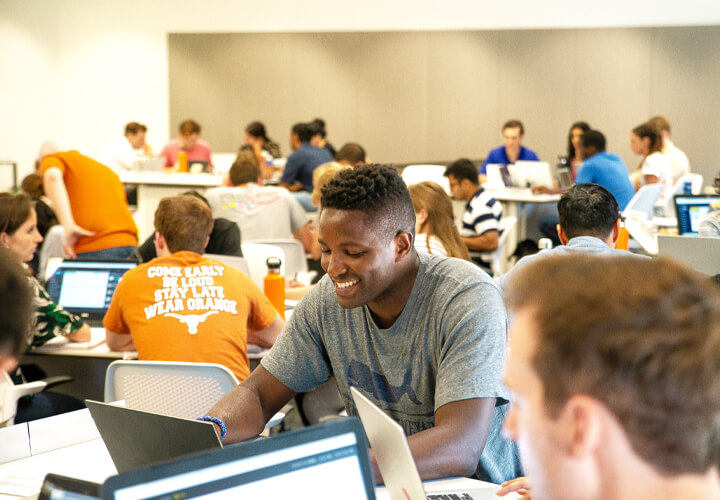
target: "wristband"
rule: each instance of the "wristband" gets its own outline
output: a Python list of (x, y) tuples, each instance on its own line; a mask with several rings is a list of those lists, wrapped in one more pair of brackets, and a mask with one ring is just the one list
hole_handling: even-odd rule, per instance
[(198, 418), (195, 420), (211, 422), (215, 424), (220, 427), (220, 440), (224, 442), (227, 432), (227, 427), (225, 423), (219, 418), (212, 416), (203, 416)]

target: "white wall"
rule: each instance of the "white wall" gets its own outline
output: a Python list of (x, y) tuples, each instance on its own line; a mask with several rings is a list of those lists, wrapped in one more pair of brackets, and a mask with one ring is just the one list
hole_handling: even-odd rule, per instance
[(29, 172), (41, 140), (51, 138), (91, 155), (96, 154), (109, 139), (121, 133), (124, 124), (133, 119), (149, 125), (148, 141), (157, 149), (168, 139), (168, 91), (167, 34), (171, 32), (319, 31), (425, 30), (630, 26), (694, 25), (720, 24), (720, 2), (708, 0), (688, 0), (682, 3), (656, 0), (607, 0), (591, 6), (574, 0), (497, 2), (474, 0), (451, 1), (417, 0), (351, 2), (347, 0), (268, 0), (261, 2), (226, 0), (97, 1), (91, 0), (0, 0), (0, 159), (19, 160), (21, 177)]

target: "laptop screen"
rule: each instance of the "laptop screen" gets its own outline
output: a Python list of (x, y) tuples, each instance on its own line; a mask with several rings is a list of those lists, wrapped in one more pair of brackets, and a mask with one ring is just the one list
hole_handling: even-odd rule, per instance
[(69, 260), (63, 262), (48, 280), (47, 290), (54, 302), (71, 312), (76, 314), (103, 315), (109, 306), (115, 289), (124, 273), (136, 266), (136, 262), (110, 262)]
[(694, 236), (698, 236), (699, 225), (701, 221), (709, 211), (720, 202), (720, 195), (675, 195), (674, 199), (676, 210), (678, 230), (678, 235)]
[(374, 484), (367, 454), (367, 446), (359, 421), (355, 418), (281, 434), (275, 437), (227, 447), (221, 450), (194, 456), (164, 465), (133, 471), (108, 479), (103, 489), (104, 499), (123, 500), (146, 498), (285, 498), (311, 497), (315, 499), (338, 499), (361, 500), (374, 499)]

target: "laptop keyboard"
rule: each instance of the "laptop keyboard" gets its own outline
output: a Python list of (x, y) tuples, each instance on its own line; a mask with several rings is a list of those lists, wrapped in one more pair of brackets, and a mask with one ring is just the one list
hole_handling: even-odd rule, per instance
[(466, 493), (450, 493), (446, 494), (435, 494), (427, 495), (427, 500), (473, 500), (473, 498), (470, 494)]

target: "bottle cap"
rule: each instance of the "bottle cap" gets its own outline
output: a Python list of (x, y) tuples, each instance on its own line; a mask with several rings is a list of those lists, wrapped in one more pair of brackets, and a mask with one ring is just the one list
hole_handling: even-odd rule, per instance
[(266, 262), (268, 269), (275, 269), (280, 270), (281, 266), (281, 259), (277, 257), (268, 257), (266, 261)]

